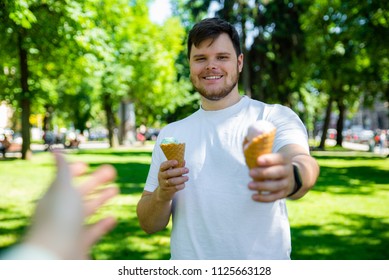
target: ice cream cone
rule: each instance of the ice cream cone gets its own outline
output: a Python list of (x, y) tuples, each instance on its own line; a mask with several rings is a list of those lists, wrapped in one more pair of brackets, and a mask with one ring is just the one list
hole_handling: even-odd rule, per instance
[(257, 158), (261, 155), (269, 153), (271, 153), (276, 132), (276, 128), (271, 131), (257, 136), (257, 137), (253, 138), (251, 142), (249, 144), (247, 140), (243, 143), (244, 149), (244, 153), (246, 161), (247, 166), (248, 165), (249, 169), (253, 168), (258, 165), (257, 164)]
[(185, 145), (185, 143), (171, 143), (167, 144), (161, 144), (160, 146), (165, 155), (168, 160), (177, 160), (178, 162), (178, 167), (183, 167), (184, 165)]

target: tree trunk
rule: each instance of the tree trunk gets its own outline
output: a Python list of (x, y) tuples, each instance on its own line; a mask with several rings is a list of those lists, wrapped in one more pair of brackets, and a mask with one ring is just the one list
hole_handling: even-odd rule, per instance
[(44, 131), (51, 131), (52, 129), (52, 122), (53, 112), (54, 108), (50, 105), (47, 105), (46, 103), (45, 108), (46, 110), (45, 115), (43, 121), (43, 127)]
[(31, 112), (31, 98), (28, 85), (28, 74), (27, 51), (23, 47), (23, 30), (20, 31), (18, 38), (18, 46), (20, 65), (20, 69), (21, 77), (20, 75), (21, 88), (22, 90), (20, 94), (20, 107), (22, 111), (21, 116), (22, 143), (22, 159), (30, 159), (32, 154), (30, 147), (30, 124), (29, 120)]
[[(242, 73), (243, 86), (245, 95), (251, 98), (252, 97), (251, 90), (250, 68), (250, 61), (248, 58), (249, 54), (246, 45), (246, 38), (247, 38), (246, 34), (247, 32), (245, 27), (246, 21), (246, 17), (243, 11), (242, 14), (241, 22), (242, 32), (242, 51), (244, 59)], [(242, 10), (245, 9), (243, 5)]]
[(327, 131), (330, 123), (332, 108), (333, 98), (331, 97), (330, 96), (326, 110), (326, 114), (324, 123), (322, 129), (322, 131), (321, 140), (318, 148), (322, 150), (325, 150), (325, 144)]
[(112, 102), (111, 97), (109, 93), (104, 93), (103, 96), (103, 105), (106, 115), (106, 116), (108, 135), (109, 144), (112, 148), (117, 146), (116, 133), (116, 127), (114, 115), (112, 108)]
[(126, 122), (127, 108), (127, 104), (123, 99), (120, 104), (120, 120), (119, 139), (119, 144), (122, 145), (123, 145), (125, 140), (126, 140)]
[(340, 99), (337, 101), (339, 113), (339, 117), (337, 123), (337, 130), (336, 145), (338, 146), (342, 146), (343, 137), (342, 133), (344, 126), (343, 127), (344, 121), (344, 117), (346, 109), (343, 99)]

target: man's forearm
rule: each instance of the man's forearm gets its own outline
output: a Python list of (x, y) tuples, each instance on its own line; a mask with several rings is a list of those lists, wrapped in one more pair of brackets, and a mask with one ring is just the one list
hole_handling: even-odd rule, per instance
[(302, 182), (302, 186), (300, 190), (290, 197), (292, 199), (297, 199), (302, 197), (313, 187), (316, 182), (317, 178), (319, 174), (319, 166), (316, 161), (315, 159), (308, 155), (298, 155), (294, 157), (293, 156), (292, 162), (297, 165), (300, 171)]
[(304, 196), (315, 184), (319, 174), (320, 170), (319, 166), (316, 160), (311, 156), (307, 152), (304, 148), (298, 145), (294, 144), (290, 144), (281, 148), (279, 152), (283, 154), (286, 157), (290, 159), (291, 163), (295, 164), (298, 168), (301, 177), (302, 185), (300, 189), (292, 195), (287, 198), (294, 199), (298, 199)]
[(171, 205), (172, 201), (165, 201), (158, 199), (158, 195), (159, 187), (153, 192), (144, 192), (137, 206), (137, 213), (141, 228), (147, 233), (151, 234), (159, 231), (165, 229), (169, 222), (171, 214)]

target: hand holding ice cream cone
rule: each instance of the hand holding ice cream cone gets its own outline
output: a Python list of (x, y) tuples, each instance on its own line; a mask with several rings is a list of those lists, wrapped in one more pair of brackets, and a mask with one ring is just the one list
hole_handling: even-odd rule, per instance
[(265, 120), (261, 120), (256, 122), (249, 127), (247, 135), (243, 143), (243, 149), (247, 166), (251, 169), (257, 166), (257, 158), (261, 155), (271, 153), (276, 132), (276, 129), (273, 124)]

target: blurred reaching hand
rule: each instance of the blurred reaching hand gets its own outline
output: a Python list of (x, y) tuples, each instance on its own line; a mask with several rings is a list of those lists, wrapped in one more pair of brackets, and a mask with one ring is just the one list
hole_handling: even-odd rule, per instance
[[(69, 166), (63, 156), (58, 153), (54, 153), (57, 167), (57, 172), (56, 177), (47, 191), (38, 203), (33, 219), (31, 227), (27, 233), (23, 242), (20, 246), (26, 245), (26, 247), (39, 248), (52, 254), (55, 258), (62, 259), (87, 259), (90, 249), (102, 236), (108, 232), (115, 226), (116, 222), (115, 218), (111, 217), (104, 218), (91, 225), (84, 225), (85, 220), (110, 199), (118, 194), (118, 189), (115, 187), (109, 187), (101, 188), (101, 185), (105, 184), (113, 180), (116, 176), (116, 170), (110, 165), (102, 165), (96, 170), (83, 182), (74, 187), (73, 177), (85, 174), (88, 166), (84, 163), (76, 163)], [(22, 253), (19, 258), (23, 259), (22, 250), (18, 250)]]

